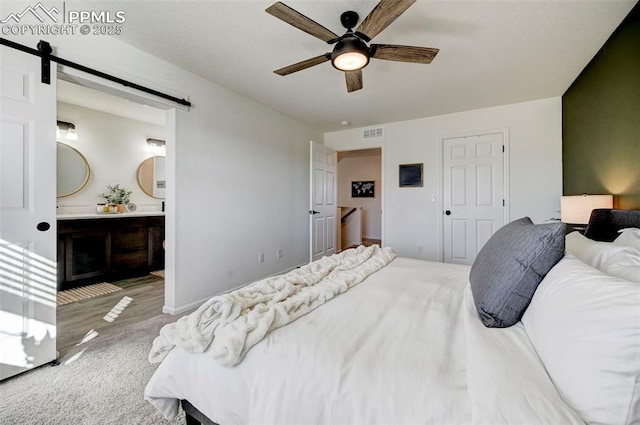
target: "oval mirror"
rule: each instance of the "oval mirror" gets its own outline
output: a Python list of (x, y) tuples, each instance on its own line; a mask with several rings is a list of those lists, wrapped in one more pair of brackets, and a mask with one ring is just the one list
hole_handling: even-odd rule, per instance
[(160, 199), (165, 199), (165, 193), (166, 179), (165, 166), (166, 158), (163, 156), (156, 156), (145, 159), (139, 166), (137, 172), (137, 180), (140, 187), (144, 193), (152, 197)]
[(63, 143), (57, 142), (57, 197), (60, 198), (70, 196), (78, 192), (87, 185), (90, 175), (90, 168), (87, 160), (79, 151), (72, 147)]

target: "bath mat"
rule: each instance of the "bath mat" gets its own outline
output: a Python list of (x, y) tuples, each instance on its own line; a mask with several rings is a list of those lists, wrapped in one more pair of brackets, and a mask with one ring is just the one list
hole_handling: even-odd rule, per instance
[(57, 293), (57, 305), (63, 305), (82, 300), (111, 293), (122, 290), (122, 288), (109, 283), (104, 282), (62, 291)]

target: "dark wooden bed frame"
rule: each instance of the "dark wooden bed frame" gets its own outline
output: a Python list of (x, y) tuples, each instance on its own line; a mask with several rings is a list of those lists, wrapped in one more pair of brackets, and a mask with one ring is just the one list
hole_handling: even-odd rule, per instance
[[(585, 230), (585, 236), (594, 240), (612, 242), (618, 235), (618, 230), (631, 227), (640, 228), (640, 210), (597, 209), (592, 211), (589, 222)], [(186, 400), (181, 400), (181, 405), (185, 413), (187, 425), (220, 425), (211, 420), (190, 403)]]
[(185, 413), (187, 425), (219, 425), (212, 421), (186, 400), (181, 400), (181, 405)]

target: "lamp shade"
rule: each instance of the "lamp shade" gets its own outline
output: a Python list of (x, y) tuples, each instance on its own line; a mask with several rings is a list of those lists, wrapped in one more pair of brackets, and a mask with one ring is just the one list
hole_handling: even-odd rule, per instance
[(574, 224), (588, 224), (592, 210), (600, 208), (613, 208), (613, 195), (586, 195), (562, 196), (561, 201), (561, 221), (565, 223)]

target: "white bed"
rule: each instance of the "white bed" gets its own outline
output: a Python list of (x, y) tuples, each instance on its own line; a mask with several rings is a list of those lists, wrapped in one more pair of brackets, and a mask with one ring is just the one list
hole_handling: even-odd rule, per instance
[[(331, 424), (496, 423), (582, 423), (578, 416), (560, 400), (521, 327), (499, 330), (485, 328), (479, 321), (472, 302), (466, 301), (469, 267), (401, 258), (397, 258), (388, 265), (351, 290), (294, 322), (269, 334), (263, 342), (254, 347), (240, 364), (232, 368), (220, 366), (205, 353), (193, 355), (179, 348), (173, 349), (161, 364), (147, 388), (146, 395), (169, 419), (177, 413), (179, 400), (186, 399), (214, 422), (221, 424), (269, 423), (276, 424), (327, 423)], [(501, 376), (505, 386), (500, 391), (510, 397), (499, 405), (489, 406), (485, 401), (492, 398), (491, 387), (483, 385), (484, 378)], [(483, 345), (485, 338), (511, 350), (503, 351)], [(522, 381), (537, 382), (522, 391)], [(467, 363), (467, 350), (472, 358), (486, 359)], [(478, 411), (479, 419), (472, 416), (474, 406)]]
[[(245, 424), (584, 424), (593, 416), (581, 409), (580, 395), (575, 399), (553, 380), (521, 321), (508, 328), (487, 328), (479, 318), (469, 284), (470, 267), (402, 258), (397, 258), (356, 286), (289, 324), (272, 331), (235, 366), (226, 367), (213, 360), (208, 350), (198, 354), (189, 353), (180, 347), (173, 348), (159, 366), (145, 390), (145, 397), (168, 419), (178, 414), (181, 399), (186, 401), (209, 420), (220, 425)], [(632, 359), (631, 366), (621, 372), (630, 374), (631, 393), (628, 398), (609, 403), (616, 410), (618, 401), (629, 406), (629, 413), (605, 412), (603, 420), (625, 418), (629, 425), (640, 418), (640, 379), (640, 342), (623, 345), (620, 363)], [(631, 303), (626, 316), (632, 321), (627, 338), (639, 338), (640, 309), (634, 316), (633, 305), (640, 307), (640, 293), (622, 280), (623, 295)], [(544, 326), (545, 308), (539, 306), (522, 320), (537, 331), (536, 339), (544, 349)], [(569, 255), (559, 262), (560, 267), (581, 269), (580, 273), (600, 273), (575, 259)], [(538, 305), (545, 296), (558, 290), (554, 282), (544, 280), (532, 303)], [(614, 394), (627, 396), (629, 385)], [(594, 382), (588, 376), (583, 383), (588, 386)], [(639, 364), (633, 364), (634, 349), (638, 351), (636, 360)]]

